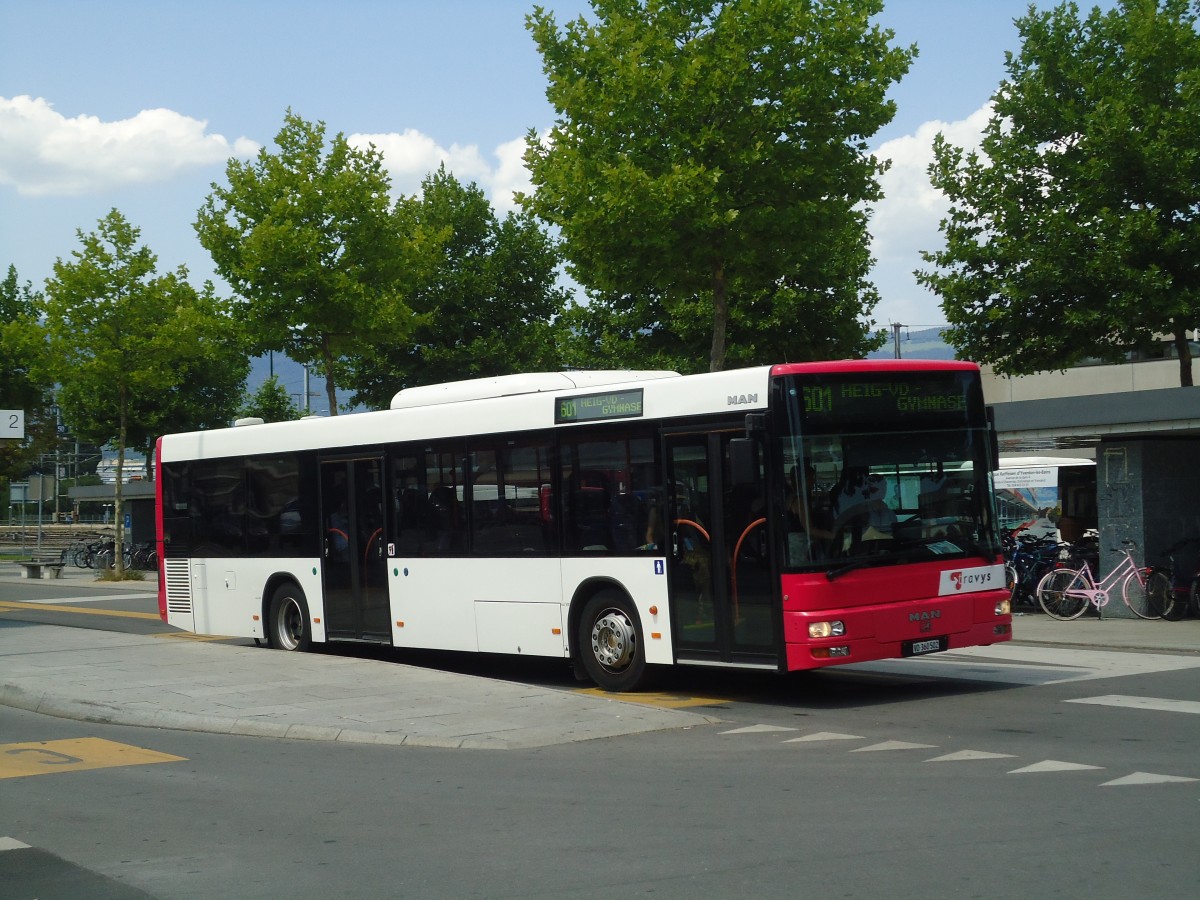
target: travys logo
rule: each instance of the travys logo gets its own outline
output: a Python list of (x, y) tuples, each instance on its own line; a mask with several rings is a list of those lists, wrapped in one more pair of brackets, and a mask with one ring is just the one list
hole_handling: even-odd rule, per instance
[(982, 587), (987, 587), (992, 581), (992, 573), (989, 569), (982, 572), (976, 571), (971, 572), (955, 571), (950, 573), (950, 577), (954, 585), (955, 590), (959, 590)]
[(1003, 587), (1003, 567), (994, 565), (946, 571), (941, 572), (939, 595), (959, 593), (976, 592)]

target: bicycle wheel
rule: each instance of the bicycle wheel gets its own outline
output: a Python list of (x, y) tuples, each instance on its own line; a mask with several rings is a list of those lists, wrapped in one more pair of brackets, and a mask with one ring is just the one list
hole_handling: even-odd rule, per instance
[(1019, 579), (1017, 571), (1013, 565), (1010, 563), (1005, 565), (1005, 588), (1009, 593), (1011, 602), (1016, 603), (1016, 592)]
[(1166, 580), (1166, 595), (1161, 599), (1155, 599), (1150, 593), (1151, 573), (1143, 569), (1141, 572), (1130, 572), (1122, 584), (1122, 596), (1125, 604), (1137, 617), (1150, 620), (1161, 618), (1166, 599), (1171, 593), (1170, 579)]
[(1039, 604), (1045, 612), (1053, 618), (1061, 620), (1070, 620), (1080, 617), (1088, 606), (1087, 597), (1067, 593), (1069, 588), (1081, 588), (1086, 584), (1081, 570), (1063, 569), (1055, 569), (1046, 574), (1038, 584), (1036, 591)]
[[(1148, 609), (1152, 617), (1161, 617), (1171, 621), (1177, 620), (1182, 614), (1181, 604), (1177, 603), (1171, 573), (1160, 569), (1152, 569), (1147, 577), (1145, 587), (1148, 604)], [(1131, 586), (1130, 590), (1136, 590), (1135, 586)]]

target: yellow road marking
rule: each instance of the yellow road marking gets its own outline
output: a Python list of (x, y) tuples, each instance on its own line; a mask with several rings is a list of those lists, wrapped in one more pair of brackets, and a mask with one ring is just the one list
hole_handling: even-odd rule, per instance
[(152, 636), (156, 638), (194, 641), (201, 642), (215, 642), (229, 640), (237, 640), (238, 638), (232, 636), (218, 635), (202, 635), (189, 632), (177, 631), (178, 632), (157, 633)]
[(93, 615), (151, 620), (161, 620), (158, 613), (151, 613), (131, 611), (99, 609), (79, 606), (35, 603), (26, 603), (14, 601), (0, 601), (0, 611), (46, 611), (75, 613), (85, 615)]
[(728, 699), (693, 697), (651, 692), (614, 695), (597, 688), (578, 689), (577, 693), (636, 703), (662, 708), (677, 709), (700, 706), (722, 705), (730, 702)]
[(0, 745), (0, 779), (65, 772), (179, 761), (187, 761), (183, 758), (97, 738), (83, 738), (43, 742), (17, 743)]

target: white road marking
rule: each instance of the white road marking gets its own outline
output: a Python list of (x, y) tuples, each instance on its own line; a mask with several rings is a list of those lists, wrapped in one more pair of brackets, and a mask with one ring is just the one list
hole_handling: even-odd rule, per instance
[(1011, 754), (998, 753), (985, 751), (965, 750), (952, 753), (926, 760), (928, 762), (972, 761), (976, 760), (1010, 758), (1016, 758)]
[(1095, 770), (1103, 769), (1104, 767), (1053, 760), (1046, 760), (1018, 769), (1012, 770), (1007, 774), (1030, 774), (1052, 772)]
[(1138, 785), (1189, 782), (1196, 782), (1200, 779), (1189, 777), (1173, 776), (1142, 772), (1136, 772), (1127, 776), (1103, 783), (1099, 786), (1115, 786)]
[(1121, 695), (1106, 695), (1094, 697), (1073, 699), (1064, 701), (1070, 703), (1087, 704), (1178, 713), (1200, 714), (1200, 702), (1158, 698)]
[(30, 849), (30, 845), (25, 844), (13, 838), (7, 837), (0, 837), (0, 851), (4, 851), (20, 849)]
[(786, 740), (785, 743), (796, 742), (814, 742), (827, 741), (850, 740), (861, 740), (866, 739), (862, 736), (841, 733), (825, 732), (820, 732), (809, 735)]
[(1054, 684), (1200, 668), (1200, 656), (1186, 656), (1133, 652), (1005, 644), (958, 650), (939, 657), (881, 661), (847, 665), (846, 671), (862, 671), (896, 676), (953, 678), (1000, 683), (1032, 685)]
[(719, 733), (723, 735), (736, 734), (763, 733), (773, 733), (790, 732), (799, 730), (793, 727), (777, 726), (758, 724), (760, 725), (747, 726)]
[(875, 744), (867, 747), (857, 748), (848, 752), (868, 752), (887, 751), (935, 748), (938, 745), (933, 745), (900, 741), (886, 741), (881, 743)]

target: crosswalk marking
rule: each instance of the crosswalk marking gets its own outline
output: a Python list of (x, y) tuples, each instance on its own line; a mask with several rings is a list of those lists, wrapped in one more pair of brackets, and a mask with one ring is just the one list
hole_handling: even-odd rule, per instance
[(1179, 713), (1200, 714), (1200, 702), (1157, 698), (1120, 695), (1104, 695), (1095, 697), (1071, 699), (1064, 702), (1083, 704), (1087, 704)]

